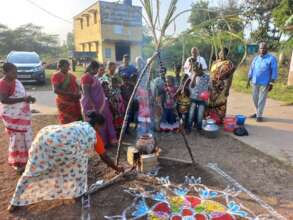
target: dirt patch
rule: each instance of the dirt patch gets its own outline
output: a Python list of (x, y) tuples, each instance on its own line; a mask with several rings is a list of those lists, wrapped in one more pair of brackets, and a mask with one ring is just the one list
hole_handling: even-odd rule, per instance
[[(173, 183), (182, 183), (185, 176), (192, 175), (196, 177), (201, 177), (204, 184), (213, 188), (223, 189), (228, 185), (227, 181), (206, 167), (208, 162), (216, 163), (222, 169), (248, 189), (264, 200), (279, 212), (289, 219), (293, 218), (292, 210), (293, 206), (292, 200), (293, 196), (292, 186), (293, 180), (293, 173), (292, 168), (288, 167), (237, 141), (226, 135), (222, 135), (216, 139), (207, 139), (197, 134), (191, 134), (188, 137), (195, 158), (199, 165), (197, 169), (193, 169), (190, 165), (172, 162), (162, 161), (159, 176), (169, 176)], [(23, 208), (10, 215), (6, 210), (7, 206), (16, 186), (18, 177), (15, 173), (7, 164), (7, 136), (3, 135), (0, 139), (1, 146), (0, 163), (0, 179), (1, 183), (0, 190), (1, 194), (0, 209), (0, 219), (80, 219), (81, 215), (81, 200), (66, 200), (43, 202)], [(90, 212), (92, 219), (102, 220), (105, 215), (114, 215), (121, 214), (121, 211), (132, 203), (133, 197), (123, 192), (125, 188), (136, 185), (149, 184), (145, 180), (137, 179), (130, 179), (122, 181), (91, 196), (91, 208)], [(189, 156), (184, 146), (184, 142), (179, 135), (169, 134), (160, 134), (158, 138), (159, 144), (162, 149), (162, 156), (174, 157), (185, 160), (189, 160)], [(108, 179), (116, 175), (112, 170), (108, 168), (99, 160), (98, 156), (93, 156), (89, 162), (89, 183), (92, 183), (99, 179)], [(56, 116), (35, 116), (33, 120), (34, 131), (37, 131), (44, 126), (57, 123)], [(265, 211), (258, 208), (256, 210), (256, 203), (249, 198), (243, 193), (241, 197), (245, 205), (258, 213)], [(115, 154), (115, 149), (110, 149), (109, 152), (113, 158)], [(134, 141), (134, 137), (129, 137), (126, 141), (130, 143)], [(0, 128), (2, 134), (4, 129), (1, 123)], [(123, 155), (125, 159), (125, 153)]]
[[(0, 181), (1, 182), (0, 189), (0, 213), (1, 219), (13, 219), (13, 217), (8, 218), (9, 215), (7, 214), (6, 209), (13, 193), (19, 177), (12, 168), (8, 166), (7, 162), (8, 150), (8, 137), (6, 133), (3, 125), (1, 121), (0, 126)], [(41, 115), (33, 118), (33, 131), (35, 135), (37, 131), (38, 131), (45, 126), (52, 124), (56, 124), (57, 122), (57, 117), (55, 116), (51, 116)]]

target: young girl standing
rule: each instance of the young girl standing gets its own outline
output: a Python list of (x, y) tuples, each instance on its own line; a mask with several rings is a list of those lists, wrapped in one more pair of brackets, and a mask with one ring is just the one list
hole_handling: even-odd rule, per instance
[(164, 130), (172, 130), (178, 128), (178, 124), (176, 124), (176, 116), (177, 118), (176, 110), (176, 106), (177, 104), (175, 98), (177, 89), (174, 84), (174, 77), (170, 76), (167, 76), (166, 78), (166, 82), (164, 87), (163, 104), (163, 122), (168, 123), (166, 124), (162, 123), (161, 125), (161, 129)]
[(111, 83), (112, 87), (110, 91), (109, 97), (110, 109), (113, 115), (113, 123), (115, 128), (117, 132), (118, 133), (122, 127), (125, 111), (125, 104), (121, 94), (121, 88), (120, 90), (121, 85), (119, 79), (114, 77), (110, 80), (112, 81)]

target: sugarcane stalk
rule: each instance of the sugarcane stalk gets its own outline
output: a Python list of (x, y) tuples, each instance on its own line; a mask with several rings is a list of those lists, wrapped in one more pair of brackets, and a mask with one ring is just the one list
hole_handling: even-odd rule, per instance
[(180, 134), (182, 135), (185, 145), (185, 146), (187, 149), (192, 161), (193, 166), (196, 166), (196, 163), (193, 156), (191, 149), (185, 134), (184, 129), (180, 129)]
[(146, 75), (147, 70), (151, 64), (158, 54), (158, 52), (155, 52), (148, 60), (147, 64), (146, 65), (141, 72), (134, 88), (131, 96), (127, 105), (127, 106), (123, 122), (121, 131), (119, 137), (117, 150), (116, 159), (116, 166), (117, 164), (118, 166), (121, 153), (121, 147), (123, 138), (126, 128), (128, 121), (129, 112), (134, 98), (139, 85), (144, 75), (145, 73)]
[(183, 125), (183, 119), (180, 119), (179, 124), (179, 131), (181, 135), (183, 138), (185, 146), (187, 149), (191, 159), (192, 163), (195, 168), (196, 164), (196, 163), (193, 156), (191, 148), (186, 137), (185, 133), (185, 129)]
[[(160, 26), (160, 20), (159, 15), (160, 7), (160, 1), (156, 0), (157, 12), (154, 18), (154, 9), (152, 4), (152, 0), (140, 0), (141, 3), (146, 13), (146, 16), (143, 16), (146, 21), (147, 26), (148, 25), (152, 32), (155, 44), (156, 51), (148, 61), (147, 64), (140, 74), (129, 101), (126, 110), (121, 131), (119, 136), (117, 152), (116, 157), (116, 164), (118, 166), (121, 153), (121, 145), (128, 121), (128, 114), (138, 87), (146, 71), (157, 56), (160, 56), (159, 51), (162, 45), (165, 34), (167, 29), (172, 22), (179, 16), (186, 12), (182, 12), (177, 15), (175, 13), (178, 0), (171, 0), (162, 27), (158, 31), (160, 34), (158, 37), (157, 33), (157, 26)], [(159, 57), (160, 66), (162, 66), (161, 60)]]

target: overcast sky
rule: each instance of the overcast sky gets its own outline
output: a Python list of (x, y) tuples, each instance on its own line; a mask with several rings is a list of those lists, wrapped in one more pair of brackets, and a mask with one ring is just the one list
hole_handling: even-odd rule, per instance
[[(39, 9), (30, 3), (26, 0), (1, 0), (0, 15), (0, 23), (4, 24), (11, 28), (14, 28), (27, 23), (31, 23), (42, 26), (44, 27), (44, 31), (52, 34), (56, 34), (60, 35), (60, 39), (63, 40), (66, 38), (66, 34), (72, 31), (72, 24), (65, 22), (50, 15)], [(89, 6), (98, 0), (30, 0), (51, 12), (67, 20), (72, 21), (73, 16), (85, 9)], [(176, 31), (180, 32), (188, 27), (188, 14), (184, 14), (177, 20)], [(178, 12), (182, 10), (188, 9), (191, 7), (191, 3), (196, 1), (194, 0), (178, 0)], [(168, 4), (165, 4), (170, 0), (162, 0), (162, 10), (166, 11)], [(139, 5), (139, 0), (133, 0), (133, 4)], [(114, 1), (112, 0), (103, 0), (106, 1)]]

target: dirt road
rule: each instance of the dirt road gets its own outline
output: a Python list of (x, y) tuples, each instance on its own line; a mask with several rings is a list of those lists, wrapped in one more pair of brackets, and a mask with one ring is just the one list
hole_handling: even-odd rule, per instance
[[(293, 106), (286, 106), (281, 102), (276, 101), (268, 98), (264, 114), (265, 120), (263, 123), (258, 123), (253, 119), (248, 119), (246, 124), (250, 135), (249, 137), (245, 137), (237, 138), (241, 141), (259, 150), (284, 162), (293, 166)], [(234, 115), (239, 114), (250, 115), (254, 113), (255, 111), (251, 96), (247, 94), (239, 93), (233, 91), (229, 98), (228, 109), (228, 114), (232, 114)]]

